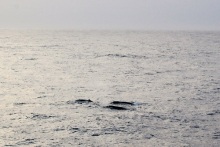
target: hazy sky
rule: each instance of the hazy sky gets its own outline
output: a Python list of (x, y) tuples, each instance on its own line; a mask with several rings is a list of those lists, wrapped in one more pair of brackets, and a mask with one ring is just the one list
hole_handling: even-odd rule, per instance
[(33, 28), (72, 29), (143, 29), (147, 30), (151, 29), (164, 30), (178, 29), (185, 30), (220, 30), (220, 0), (0, 0), (0, 28)]

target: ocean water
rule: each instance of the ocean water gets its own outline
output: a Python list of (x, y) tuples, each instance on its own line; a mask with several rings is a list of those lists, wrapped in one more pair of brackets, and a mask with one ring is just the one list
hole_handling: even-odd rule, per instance
[[(166, 146), (173, 147), (180, 146), (189, 147), (193, 146), (216, 147), (220, 146), (220, 32), (210, 31), (128, 31), (54, 30), (0, 30), (0, 146), (30, 146), (41, 147), (48, 146), (52, 147), (59, 146), (145, 146)], [(134, 102), (138, 105), (121, 105), (128, 110), (115, 110), (108, 107), (112, 101)], [(75, 103), (76, 99), (91, 99), (91, 103)]]

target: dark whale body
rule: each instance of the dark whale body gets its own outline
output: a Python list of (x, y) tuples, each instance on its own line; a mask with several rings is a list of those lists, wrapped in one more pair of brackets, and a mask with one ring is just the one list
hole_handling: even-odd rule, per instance
[(88, 100), (84, 99), (78, 99), (74, 101), (76, 102), (74, 103), (80, 103), (78, 104), (87, 103), (94, 102), (89, 99)]
[(108, 108), (114, 110), (129, 110), (126, 108), (117, 106), (109, 105), (110, 106), (106, 106), (103, 108)]
[(132, 102), (118, 101), (115, 101), (111, 102), (111, 104), (118, 105), (134, 105), (134, 103)]

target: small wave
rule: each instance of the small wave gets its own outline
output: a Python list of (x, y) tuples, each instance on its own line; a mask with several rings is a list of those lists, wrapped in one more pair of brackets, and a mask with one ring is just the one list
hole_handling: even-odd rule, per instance
[(37, 58), (26, 58), (28, 59), (24, 59), (27, 60), (37, 60)]
[(216, 139), (220, 139), (220, 132), (215, 132), (214, 134), (213, 132), (213, 137), (211, 138)]
[(30, 118), (34, 120), (38, 120), (45, 119), (53, 118), (56, 116), (42, 114), (38, 114), (32, 113), (32, 116)]
[(24, 102), (20, 103), (14, 103), (15, 106), (21, 106), (26, 104), (28, 103), (22, 103)]
[(23, 141), (21, 141), (15, 144), (19, 145), (27, 145), (34, 144), (35, 143), (35, 139), (26, 139)]
[(44, 48), (48, 48), (59, 47), (63, 47), (60, 45), (44, 45), (39, 47)]
[(148, 59), (148, 57), (139, 55), (135, 55), (127, 54), (129, 55), (117, 54), (106, 54), (108, 55), (104, 55), (108, 57), (113, 57), (124, 58), (128, 58), (141, 59)]
[(215, 115), (220, 114), (220, 110), (214, 110), (211, 112), (206, 114), (209, 115)]

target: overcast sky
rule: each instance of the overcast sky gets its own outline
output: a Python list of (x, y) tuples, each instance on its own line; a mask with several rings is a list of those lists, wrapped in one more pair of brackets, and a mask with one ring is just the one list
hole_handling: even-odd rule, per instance
[(183, 30), (220, 30), (220, 0), (0, 0), (0, 28), (30, 28), (73, 29), (141, 29), (148, 30), (152, 29), (161, 30), (174, 30), (178, 29)]

